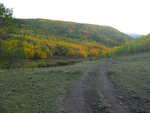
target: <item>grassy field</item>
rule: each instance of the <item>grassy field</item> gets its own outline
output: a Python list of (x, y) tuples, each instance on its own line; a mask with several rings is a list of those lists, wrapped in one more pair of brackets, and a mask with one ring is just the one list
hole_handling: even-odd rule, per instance
[[(117, 90), (118, 95), (120, 95), (120, 99), (122, 96), (123, 101), (128, 104), (135, 113), (141, 112), (145, 113), (149, 113), (150, 97), (150, 75), (149, 77), (150, 69), (150, 53), (127, 56), (110, 58), (106, 58), (95, 61), (86, 61), (72, 65), (62, 66), (58, 67), (40, 68), (31, 68), (5, 69), (1, 69), (0, 72), (0, 113), (55, 113), (59, 113), (59, 107), (63, 104), (63, 100), (66, 90), (72, 85), (70, 85), (72, 81), (80, 78), (82, 72), (89, 68), (93, 67), (96, 65), (101, 63), (109, 65), (109, 77), (114, 84)], [(127, 100), (123, 100), (125, 96)]]
[(64, 95), (66, 90), (71, 86), (70, 83), (74, 80), (78, 79), (83, 71), (91, 66), (95, 65), (98, 61), (94, 61), (88, 62), (87, 60), (87, 62), (75, 64), (76, 65), (64, 66), (60, 67), (42, 68), (34, 68), (22, 69), (24, 68), (5, 70), (7, 69), (0, 70), (0, 113), (52, 113), (59, 113), (59, 109), (58, 109), (61, 105), (63, 101)]
[(38, 68), (43, 67), (50, 67), (61, 66), (70, 65), (84, 61), (86, 61), (90, 59), (96, 59), (93, 57), (94, 58), (89, 58), (73, 57), (67, 57), (59, 56), (55, 56), (53, 57), (52, 57), (48, 59), (19, 59), (21, 60), (17, 59), (19, 60), (13, 59), (15, 60), (11, 59), (13, 60), (4, 59), (0, 59), (0, 68), (6, 69), (13, 68), (35, 68), (40, 67)]
[(149, 76), (150, 70), (150, 62), (149, 64), (150, 58), (150, 53), (145, 53), (141, 54), (133, 55), (121, 57), (111, 59), (109, 63), (110, 67), (109, 72), (110, 78), (115, 85), (118, 90), (119, 95), (120, 93), (120, 99), (121, 97), (121, 96), (126, 97), (127, 100), (128, 98), (128, 101), (122, 98), (130, 107), (133, 111), (135, 113), (149, 113), (150, 111), (150, 107), (149, 109), (150, 103), (150, 74)]

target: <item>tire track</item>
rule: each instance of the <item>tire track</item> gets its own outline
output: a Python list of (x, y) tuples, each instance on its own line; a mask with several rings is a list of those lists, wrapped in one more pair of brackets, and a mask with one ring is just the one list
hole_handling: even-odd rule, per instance
[(104, 64), (101, 64), (100, 66), (100, 70), (99, 75), (100, 73), (99, 80), (99, 87), (101, 90), (104, 96), (104, 101), (105, 99), (106, 103), (110, 105), (111, 113), (131, 113), (127, 106), (122, 103), (117, 97), (117, 94), (115, 94), (115, 90), (112, 83), (109, 81), (108, 76), (108, 65)]

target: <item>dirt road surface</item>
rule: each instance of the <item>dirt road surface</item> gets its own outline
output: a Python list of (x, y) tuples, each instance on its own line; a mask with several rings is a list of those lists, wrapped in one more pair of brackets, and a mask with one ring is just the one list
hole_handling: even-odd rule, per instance
[(101, 65), (100, 66), (100, 70), (99, 85), (101, 90), (104, 96), (106, 103), (108, 103), (110, 105), (111, 113), (131, 113), (126, 105), (125, 105), (117, 98), (117, 94), (115, 94), (115, 88), (114, 88), (112, 83), (109, 81), (108, 76), (108, 65), (104, 64), (103, 64)]
[(66, 94), (66, 98), (64, 99), (64, 103), (63, 108), (61, 111), (61, 113), (102, 113), (102, 112), (97, 110), (97, 106), (96, 104), (98, 95), (97, 90), (98, 89), (101, 91), (104, 96), (104, 101), (108, 104), (110, 105), (110, 112), (108, 113), (131, 113), (128, 108), (127, 106), (123, 105), (123, 104), (116, 96), (113, 85), (109, 80), (108, 77), (108, 66), (105, 64), (101, 64), (101, 65), (96, 68), (98, 69), (92, 69), (85, 71), (80, 80), (76, 80), (72, 85), (72, 87), (68, 90)]

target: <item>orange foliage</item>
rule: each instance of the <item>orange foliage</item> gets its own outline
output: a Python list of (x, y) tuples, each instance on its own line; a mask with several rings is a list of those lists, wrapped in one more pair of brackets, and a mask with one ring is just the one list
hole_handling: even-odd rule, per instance
[[(51, 39), (50, 38), (46, 40), (45, 38), (45, 40), (31, 36), (27, 36), (27, 35), (23, 37), (19, 36), (15, 37), (15, 39), (12, 38), (11, 40), (5, 40), (5, 43), (2, 43), (3, 46), (8, 46), (7, 51), (10, 51), (10, 53), (16, 50), (17, 49), (21, 50), (23, 52), (24, 58), (36, 58), (45, 59), (51, 56), (59, 55), (64, 56), (77, 56), (81, 57), (96, 56), (100, 54), (103, 54), (108, 52), (109, 50), (109, 48), (108, 48), (102, 44), (95, 42), (89, 41), (91, 42), (81, 41), (76, 42), (69, 40), (70, 41), (65, 40)], [(15, 51), (16, 56), (19, 56), (21, 54), (16, 52)], [(2, 51), (6, 51), (6, 49)], [(2, 39), (1, 41), (3, 41)]]

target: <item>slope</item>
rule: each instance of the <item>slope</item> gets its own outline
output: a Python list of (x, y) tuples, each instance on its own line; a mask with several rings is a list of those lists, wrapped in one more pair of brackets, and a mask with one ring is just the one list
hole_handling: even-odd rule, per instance
[(141, 36), (140, 38), (137, 38), (124, 44), (124, 45), (112, 48), (111, 51), (110, 50), (107, 54), (111, 56), (114, 55), (120, 55), (131, 54), (135, 54), (143, 52), (149, 52), (150, 50), (150, 34), (149, 34), (145, 36)]
[(15, 19), (15, 23), (16, 23), (19, 29), (21, 29), (22, 33), (36, 35), (40, 35), (49, 36), (51, 35), (64, 37), (77, 39), (84, 40), (92, 40), (103, 43), (104, 44), (111, 47), (112, 46), (119, 45), (125, 42), (126, 41), (130, 40), (130, 37), (114, 28), (106, 26), (102, 26), (89, 24), (84, 24), (71, 22), (59, 21), (50, 20), (42, 19)]

